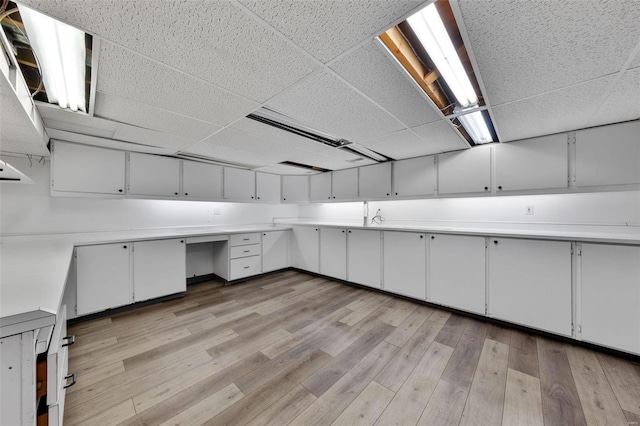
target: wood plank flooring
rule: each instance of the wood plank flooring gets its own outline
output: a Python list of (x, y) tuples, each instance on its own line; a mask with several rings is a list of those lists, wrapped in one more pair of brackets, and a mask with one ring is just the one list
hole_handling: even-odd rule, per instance
[(185, 297), (70, 326), (70, 332), (76, 335), (76, 343), (70, 347), (69, 371), (76, 374), (77, 384), (66, 391), (65, 425), (201, 425), (480, 425), (636, 425), (640, 416), (640, 365), (616, 357), (480, 321), (394, 297), (294, 271), (284, 271), (228, 287), (212, 281), (190, 286)]

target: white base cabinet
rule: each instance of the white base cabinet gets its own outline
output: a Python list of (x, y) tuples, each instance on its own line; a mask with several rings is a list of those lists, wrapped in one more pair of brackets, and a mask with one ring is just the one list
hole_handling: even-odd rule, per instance
[(384, 290), (422, 300), (426, 300), (426, 235), (421, 233), (384, 231), (383, 236), (383, 244), (384, 248), (383, 255), (383, 286)]
[(286, 268), (290, 266), (289, 253), (289, 231), (282, 230), (280, 231), (270, 231), (262, 233), (262, 272), (264, 273)]
[(580, 285), (581, 318), (579, 322), (583, 340), (621, 350), (640, 354), (640, 247), (635, 247), (589, 244), (582, 244), (581, 251)]
[(538, 329), (567, 336), (572, 336), (572, 325), (571, 242), (527, 240), (500, 238), (490, 238), (489, 247), (489, 316)]
[(160, 240), (136, 242), (133, 245), (133, 265), (134, 301), (137, 302), (186, 291), (186, 252), (184, 239), (171, 239), (167, 240)]
[(350, 229), (347, 236), (347, 279), (352, 282), (376, 288), (381, 288), (381, 232), (372, 230)]
[(347, 280), (347, 234), (345, 229), (335, 228), (321, 228), (320, 239), (320, 273), (327, 276), (343, 280)]
[(485, 282), (486, 268), (485, 237), (450, 235), (430, 235), (429, 240), (429, 260), (428, 264), (429, 282), (429, 301), (462, 310), (485, 315), (485, 297), (486, 289)]
[(297, 227), (293, 227), (293, 251), (292, 262), (294, 267), (307, 271), (317, 273), (319, 272), (319, 227), (295, 226)]

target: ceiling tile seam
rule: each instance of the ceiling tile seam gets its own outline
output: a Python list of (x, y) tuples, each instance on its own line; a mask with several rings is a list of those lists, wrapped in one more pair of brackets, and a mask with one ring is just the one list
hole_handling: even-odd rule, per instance
[(466, 28), (461, 10), (457, 0), (450, 0), (449, 3), (451, 7), (454, 18), (457, 25), (470, 62), (477, 81), (489, 115), (493, 125), (498, 141), (502, 140), (492, 108), (491, 103), (486, 95), (487, 91), (472, 47), (470, 38)]
[(587, 127), (592, 123), (598, 113), (607, 101), (613, 92), (614, 89), (635, 59), (640, 55), (640, 37), (638, 42), (614, 79), (603, 92), (598, 102), (596, 102), (591, 111), (586, 122)]

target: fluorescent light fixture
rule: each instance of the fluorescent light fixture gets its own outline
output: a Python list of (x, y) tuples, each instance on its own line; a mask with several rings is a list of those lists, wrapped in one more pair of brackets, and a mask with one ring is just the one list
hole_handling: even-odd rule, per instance
[(456, 116), (476, 145), (477, 144), (481, 144), (493, 142), (493, 137), (487, 125), (482, 110), (476, 110), (476, 111)]
[(446, 30), (434, 3), (428, 6), (407, 19), (407, 21), (433, 61), (436, 67), (453, 93), (461, 107), (467, 107), (478, 104), (478, 98)]
[(20, 13), (32, 48), (36, 54), (49, 102), (59, 104), (62, 109), (68, 108), (74, 111), (80, 110), (86, 112), (85, 79), (85, 64), (86, 58), (85, 35), (82, 31), (26, 7), (19, 6)]

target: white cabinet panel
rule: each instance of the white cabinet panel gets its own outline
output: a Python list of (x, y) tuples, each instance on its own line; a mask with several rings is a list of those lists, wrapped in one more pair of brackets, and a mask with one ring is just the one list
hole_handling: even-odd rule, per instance
[(383, 284), (384, 290), (422, 300), (426, 300), (426, 241), (425, 234), (420, 233), (398, 232), (384, 231), (383, 236), (383, 257), (384, 261), (383, 266), (384, 275)]
[(224, 198), (227, 199), (239, 201), (250, 201), (255, 199), (255, 172), (253, 171), (235, 168), (224, 167)]
[(411, 196), (432, 195), (435, 193), (436, 171), (434, 156), (429, 156), (397, 161), (393, 165), (393, 170), (394, 196)]
[(202, 163), (190, 161), (183, 161), (183, 194), (186, 198), (201, 199), (209, 199), (218, 200), (223, 198), (223, 167), (218, 165)]
[(90, 246), (81, 246), (76, 248), (77, 264), (77, 315), (83, 315), (129, 304), (132, 302), (132, 295), (130, 271), (130, 263), (131, 243), (120, 243)]
[(80, 192), (89, 193), (116, 194), (124, 195), (125, 185), (125, 152), (57, 141), (53, 143), (52, 160), (52, 187), (54, 191)]
[(489, 312), (490, 316), (535, 328), (569, 336), (571, 335), (571, 262), (571, 243), (565, 242), (525, 240), (498, 238), (490, 238), (489, 247)]
[(332, 198), (332, 174), (328, 172), (317, 174), (309, 176), (310, 182), (310, 197), (311, 201), (317, 202), (321, 202), (333, 199)]
[(352, 282), (377, 288), (381, 288), (381, 235), (380, 231), (362, 230), (353, 229), (348, 231), (347, 252), (347, 279)]
[(238, 246), (234, 247), (230, 247), (229, 254), (230, 259), (245, 257), (260, 255), (262, 251), (261, 244), (251, 244), (253, 245)]
[(281, 196), (281, 183), (280, 176), (266, 173), (256, 172), (256, 193), (257, 199), (263, 202), (270, 202), (279, 203)]
[(286, 268), (290, 266), (289, 255), (289, 231), (281, 230), (279, 231), (270, 231), (262, 233), (262, 272), (268, 272)]
[(320, 231), (320, 273), (327, 276), (339, 279), (347, 280), (347, 238), (345, 229), (335, 228), (326, 228), (322, 227)]
[(295, 226), (293, 229), (292, 262), (295, 267), (306, 271), (318, 273), (319, 271), (319, 227)]
[(582, 336), (584, 340), (622, 350), (640, 354), (640, 247), (631, 247), (607, 245), (583, 244), (581, 259), (581, 322)]
[(568, 150), (566, 134), (559, 134), (518, 142), (498, 144), (492, 148), (496, 151), (496, 191), (566, 188), (568, 184)]
[(469, 193), (489, 192), (491, 184), (491, 163), (490, 146), (477, 146), (466, 150), (452, 153), (442, 154), (438, 156), (439, 162), (439, 193), (444, 194)]
[(485, 314), (485, 274), (486, 268), (485, 237), (446, 235), (431, 235), (429, 239), (429, 300), (432, 302), (483, 315)]
[(169, 197), (175, 197), (179, 195), (180, 183), (180, 160), (173, 158), (147, 154), (133, 153), (129, 153), (129, 193), (139, 195), (145, 195)]
[(256, 275), (261, 273), (261, 256), (253, 256), (251, 257), (232, 259), (230, 261), (230, 280), (234, 280), (251, 276)]
[(640, 184), (640, 121), (589, 129), (576, 132), (576, 186), (580, 187), (606, 185), (625, 184)]
[(233, 234), (230, 237), (230, 244), (232, 247), (235, 246), (252, 244), (256, 244), (260, 243), (261, 239), (260, 233), (254, 232), (253, 233)]
[(342, 170), (332, 172), (332, 199), (339, 200), (357, 199), (358, 195), (358, 168)]
[(163, 296), (186, 291), (185, 250), (184, 239), (171, 239), (169, 240), (143, 241), (134, 243), (133, 269), (134, 283), (134, 302), (142, 301)]
[(282, 200), (290, 203), (293, 202), (309, 202), (309, 176), (282, 176), (282, 183), (283, 189)]
[(391, 173), (392, 163), (390, 162), (383, 163), (359, 168), (359, 197), (362, 199), (381, 199), (390, 197), (391, 193)]

